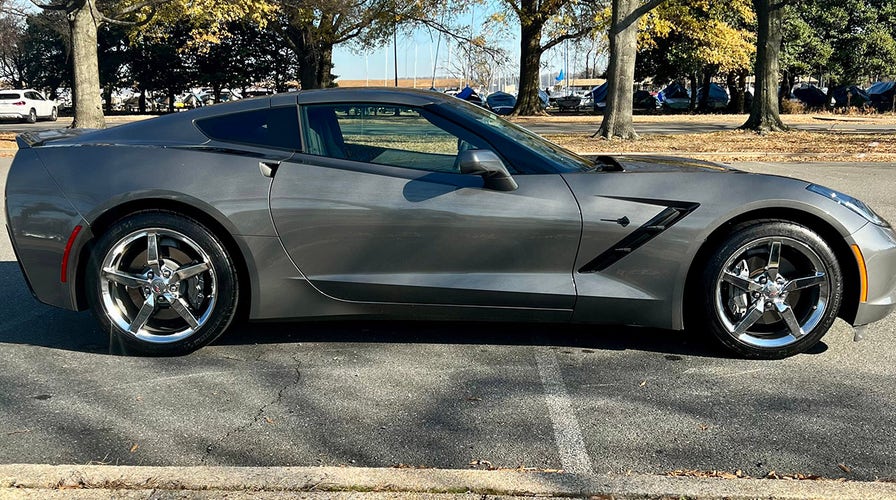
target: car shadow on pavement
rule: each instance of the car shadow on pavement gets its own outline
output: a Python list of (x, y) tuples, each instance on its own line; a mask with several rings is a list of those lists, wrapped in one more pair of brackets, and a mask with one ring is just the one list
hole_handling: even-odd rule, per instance
[[(306, 342), (335, 343), (404, 343), (510, 345), (516, 346), (525, 345), (608, 351), (640, 351), (661, 353), (672, 356), (681, 355), (708, 357), (729, 357), (728, 353), (718, 347), (707, 337), (697, 332), (614, 326), (536, 323), (434, 322), (428, 321), (323, 321), (236, 323), (216, 341), (216, 345), (282, 344)], [(62, 310), (39, 303), (30, 293), (15, 262), (0, 262), (0, 319), (0, 343), (28, 345), (81, 352), (118, 355), (127, 354), (121, 347), (110, 341), (110, 335), (99, 327), (90, 313)], [(826, 346), (821, 342), (811, 353), (825, 352)]]
[(699, 334), (688, 332), (630, 327), (541, 323), (450, 322), (415, 321), (316, 321), (308, 322), (244, 323), (233, 327), (216, 341), (216, 345), (315, 343), (407, 343), (481, 345), (535, 346), (606, 351), (642, 351), (666, 354), (711, 357), (728, 357), (727, 353)]

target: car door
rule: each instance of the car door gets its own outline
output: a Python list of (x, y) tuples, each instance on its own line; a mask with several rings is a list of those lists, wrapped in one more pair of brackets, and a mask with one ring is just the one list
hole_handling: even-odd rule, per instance
[(271, 214), (282, 243), (301, 272), (323, 293), (345, 301), (572, 310), (576, 298), (572, 272), (581, 233), (581, 217), (575, 200), (560, 175), (517, 175), (518, 189), (509, 192), (486, 188), (481, 176), (460, 174), (455, 161), (460, 150), (471, 148), (484, 149), (490, 146), (458, 125), (422, 108), (371, 103), (303, 105), (301, 109), (304, 150), (279, 166), (272, 185)]
[(28, 100), (30, 106), (34, 108), (38, 117), (44, 117), (50, 114), (46, 107), (47, 102), (38, 92), (34, 91), (25, 92), (25, 96)]

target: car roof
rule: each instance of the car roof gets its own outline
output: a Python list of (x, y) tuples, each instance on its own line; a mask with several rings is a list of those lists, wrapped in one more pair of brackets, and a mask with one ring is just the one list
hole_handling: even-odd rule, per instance
[(447, 102), (457, 98), (440, 92), (427, 90), (390, 87), (348, 87), (340, 88), (305, 90), (299, 92), (298, 99), (298, 104), (357, 102), (371, 101), (420, 106), (428, 104)]

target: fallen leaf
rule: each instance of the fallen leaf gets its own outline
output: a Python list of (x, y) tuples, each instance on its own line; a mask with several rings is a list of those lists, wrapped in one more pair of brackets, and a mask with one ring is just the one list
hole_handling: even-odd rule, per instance
[(478, 397), (469, 397), (465, 399), (468, 401), (473, 402), (483, 401), (482, 400), (482, 398)]
[(638, 385), (641, 387), (645, 387), (647, 385), (647, 381), (645, 380), (644, 380)]
[(264, 420), (267, 424), (273, 424), (274, 422), (270, 417), (266, 416), (265, 415)]
[(848, 474), (851, 474), (852, 472), (852, 468), (847, 465), (843, 463), (838, 463), (838, 467), (844, 472)]
[(139, 447), (140, 446), (136, 443), (134, 443), (130, 449), (130, 453), (132, 453), (136, 452)]
[(472, 467), (483, 466), (484, 466), (489, 469), (492, 469), (493, 467), (491, 462), (487, 460), (472, 460), (468, 465)]
[(709, 426), (705, 424), (699, 424), (698, 427), (701, 431), (705, 431), (709, 429)]

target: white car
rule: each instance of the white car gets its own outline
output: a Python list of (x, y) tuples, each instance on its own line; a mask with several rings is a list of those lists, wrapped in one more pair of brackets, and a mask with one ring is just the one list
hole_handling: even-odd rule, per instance
[(12, 118), (21, 120), (30, 123), (34, 123), (39, 119), (47, 119), (52, 121), (56, 121), (58, 116), (58, 107), (56, 102), (45, 98), (42, 93), (31, 89), (23, 90), (0, 90), (0, 118)]

